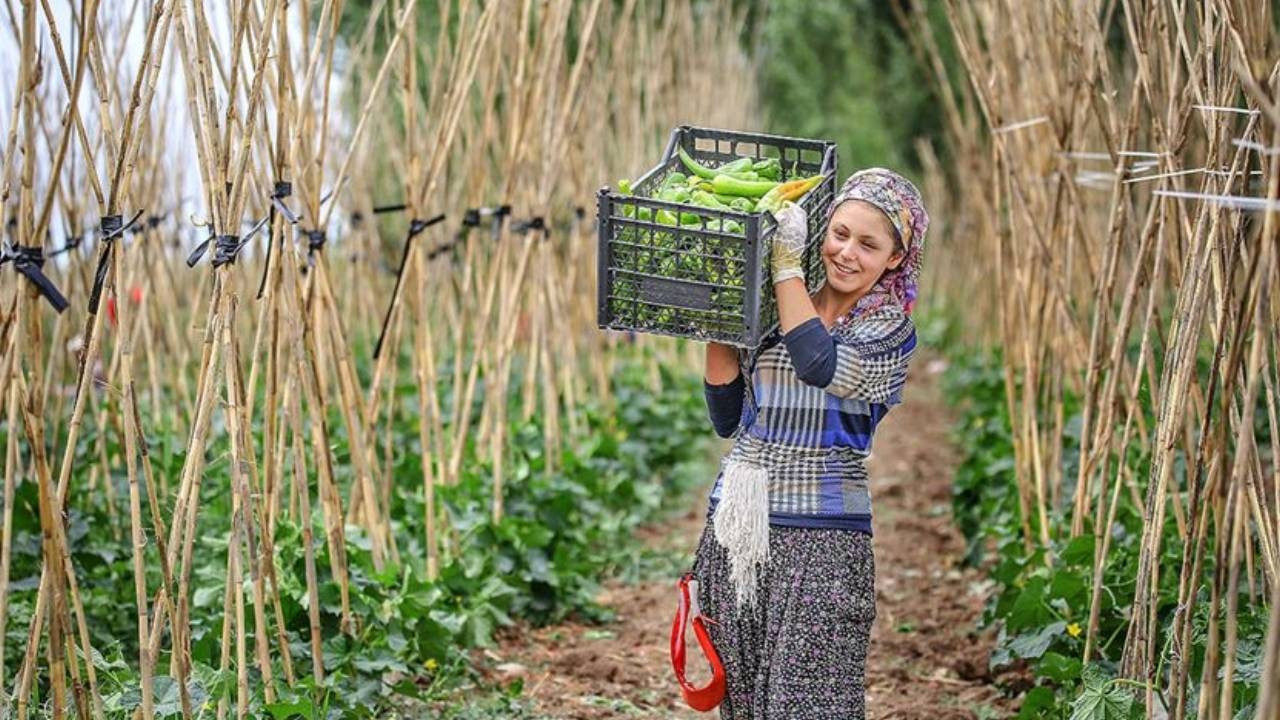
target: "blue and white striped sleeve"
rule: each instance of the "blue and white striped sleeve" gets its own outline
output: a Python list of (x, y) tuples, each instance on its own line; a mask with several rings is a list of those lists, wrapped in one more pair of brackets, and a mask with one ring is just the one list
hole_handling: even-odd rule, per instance
[(893, 405), (901, 402), (901, 391), (905, 383), (908, 364), (917, 347), (917, 336), (914, 324), (910, 317), (895, 307), (876, 312), (854, 323), (843, 333), (834, 336), (836, 358), (835, 371), (831, 380), (823, 389), (839, 397), (860, 399), (871, 402)]
[(892, 405), (900, 402), (901, 389), (905, 382), (907, 365), (916, 345), (916, 332), (910, 317), (897, 308), (886, 308), (854, 322), (851, 326), (831, 333), (816, 316), (792, 329), (784, 337), (797, 376), (804, 382), (842, 398), (853, 398)]

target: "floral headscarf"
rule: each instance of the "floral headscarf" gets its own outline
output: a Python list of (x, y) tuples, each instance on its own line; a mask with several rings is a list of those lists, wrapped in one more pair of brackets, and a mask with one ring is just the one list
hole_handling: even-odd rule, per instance
[(890, 303), (900, 305), (906, 314), (910, 314), (917, 298), (919, 277), (922, 266), (924, 243), (929, 221), (919, 190), (908, 179), (893, 171), (878, 167), (859, 170), (848, 178), (828, 208), (822, 227), (824, 237), (836, 209), (845, 202), (852, 200), (863, 200), (878, 208), (886, 215), (906, 250), (906, 256), (896, 268), (886, 270), (878, 281), (857, 303), (851, 312), (851, 317), (859, 317)]

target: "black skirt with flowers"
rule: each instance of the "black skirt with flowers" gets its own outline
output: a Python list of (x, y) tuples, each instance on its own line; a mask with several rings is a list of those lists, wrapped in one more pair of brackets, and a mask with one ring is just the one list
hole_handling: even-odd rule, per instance
[(725, 668), (727, 691), (719, 710), (722, 720), (860, 720), (865, 717), (865, 667), (871, 627), (875, 616), (875, 564), (871, 534), (846, 529), (770, 526), (769, 560), (758, 576), (758, 603), (736, 611), (728, 558), (709, 521), (702, 532), (693, 567), (701, 611), (714, 622), (708, 624), (711, 638)]

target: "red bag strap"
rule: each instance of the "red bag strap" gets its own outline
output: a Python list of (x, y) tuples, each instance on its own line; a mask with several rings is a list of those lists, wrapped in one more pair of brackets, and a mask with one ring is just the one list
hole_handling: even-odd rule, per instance
[(699, 612), (695, 614), (692, 621), (694, 632), (701, 650), (712, 669), (712, 679), (703, 687), (699, 688), (688, 682), (685, 675), (686, 656), (685, 649), (685, 628), (690, 610), (689, 582), (693, 579), (692, 573), (687, 573), (678, 580), (679, 595), (677, 612), (672, 625), (670, 650), (673, 668), (686, 703), (693, 709), (705, 712), (713, 709), (719, 705), (724, 697), (726, 684), (723, 666), (710, 638), (704, 622), (712, 621)]

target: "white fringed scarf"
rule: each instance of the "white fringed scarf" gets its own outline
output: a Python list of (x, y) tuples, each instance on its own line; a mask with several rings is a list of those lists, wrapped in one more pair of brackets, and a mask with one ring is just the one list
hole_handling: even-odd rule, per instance
[(726, 460), (721, 483), (721, 498), (714, 511), (712, 520), (715, 539), (726, 549), (730, 563), (730, 576), (736, 592), (736, 607), (753, 606), (756, 601), (757, 577), (760, 567), (768, 560), (769, 542), (769, 519), (768, 474), (765, 468), (734, 460)]

